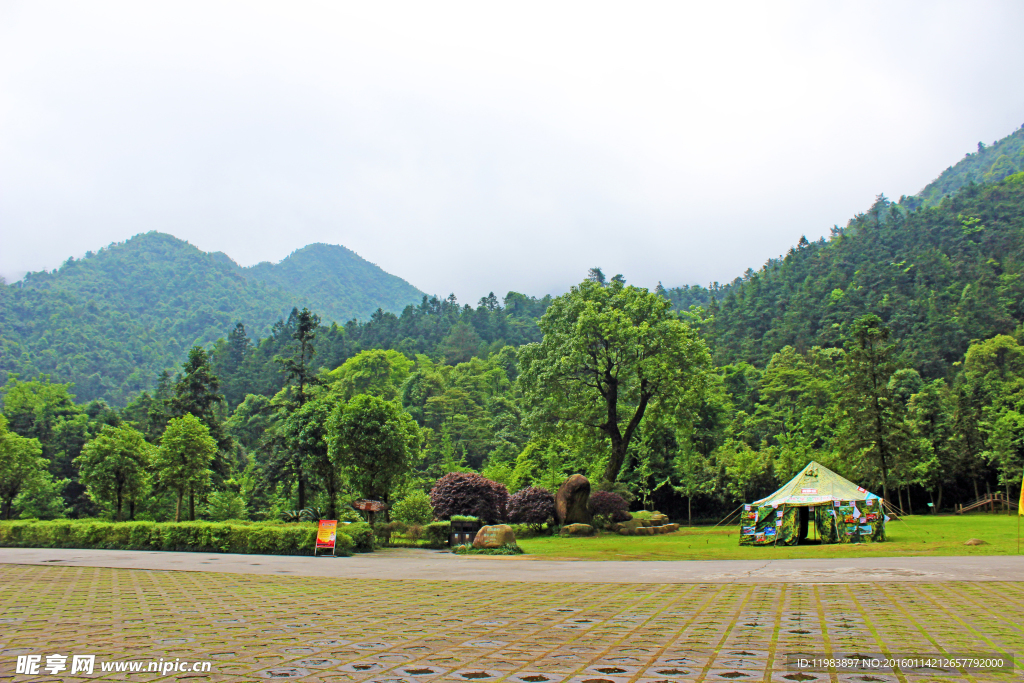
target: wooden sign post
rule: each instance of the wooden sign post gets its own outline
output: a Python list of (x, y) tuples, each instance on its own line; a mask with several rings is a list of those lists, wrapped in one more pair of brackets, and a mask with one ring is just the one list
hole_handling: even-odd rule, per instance
[(383, 511), (387, 509), (387, 505), (380, 501), (365, 499), (360, 499), (351, 504), (355, 509), (367, 513), (367, 522), (372, 524), (373, 519), (372, 515)]
[(330, 548), (332, 556), (336, 556), (335, 552), (336, 542), (337, 520), (320, 520), (316, 537), (314, 552), (314, 557), (317, 556), (318, 551)]

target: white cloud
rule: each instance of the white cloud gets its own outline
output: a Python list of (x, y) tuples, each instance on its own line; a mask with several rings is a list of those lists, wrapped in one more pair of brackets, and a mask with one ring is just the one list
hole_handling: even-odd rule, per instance
[(562, 291), (595, 264), (643, 285), (723, 281), (786, 250), (803, 233), (814, 239), (869, 205), (875, 193), (912, 194), (977, 144), (1006, 135), (1024, 121), (1024, 93), (1013, 85), (1024, 63), (1024, 45), (1017, 36), (1024, 9), (1019, 3), (816, 4), (812, 3), (508, 3), (0, 3), (0, 273), (54, 267), (67, 257), (155, 228), (248, 263), (278, 259), (313, 240), (342, 244), (425, 290), (474, 300), (488, 291)]

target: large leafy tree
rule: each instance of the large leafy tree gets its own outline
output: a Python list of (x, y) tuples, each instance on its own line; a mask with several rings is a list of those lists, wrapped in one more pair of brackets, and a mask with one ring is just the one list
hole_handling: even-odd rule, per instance
[(519, 349), (520, 385), (532, 410), (531, 421), (543, 430), (566, 429), (597, 437), (607, 443), (609, 454), (602, 478), (609, 484), (617, 479), (633, 440), (649, 408), (661, 403), (671, 406), (687, 393), (702, 388), (710, 363), (709, 351), (693, 329), (670, 311), (670, 303), (662, 297), (614, 278), (608, 285), (588, 279), (554, 301), (539, 323), (544, 336), (542, 341)]
[(320, 485), (326, 494), (328, 502), (328, 517), (336, 518), (336, 504), (340, 486), (340, 481), (338, 468), (328, 455), (328, 424), (332, 411), (340, 401), (336, 394), (326, 392), (317, 398), (309, 401), (293, 411), (282, 424), (280, 432), (290, 451), (300, 453), (302, 472), (313, 475), (313, 481)]
[(345, 404), (337, 406), (331, 417), (328, 429), (328, 444), (330, 457), (347, 476), (349, 481), (363, 496), (388, 502), (392, 492), (411, 468), (420, 437), (419, 428), (409, 415), (397, 404), (370, 395), (360, 395)]
[(186, 492), (190, 494), (190, 505), (189, 516), (190, 520), (195, 520), (195, 494), (208, 486), (210, 479), (210, 466), (217, 452), (217, 444), (206, 425), (193, 415), (187, 415), (170, 420), (162, 437), (160, 448), (155, 457), (154, 466), (162, 485), (176, 492), (177, 498), (175, 521), (180, 521), (182, 501)]
[(393, 400), (412, 370), (413, 362), (400, 352), (393, 350), (372, 349), (361, 352), (349, 359), (345, 363), (328, 374), (331, 381), (338, 389), (346, 400), (358, 394), (368, 394), (378, 396), (387, 400)]
[(990, 339), (972, 344), (965, 357), (962, 382), (975, 416), (977, 430), (984, 441), (984, 450), (981, 454), (987, 463), (996, 468), (1001, 483), (1007, 486), (1019, 482), (1024, 464), (1024, 348), (1014, 338), (1007, 335), (998, 335)]
[(14, 509), (15, 500), (21, 494), (44, 488), (51, 482), (51, 477), (47, 470), (48, 461), (41, 456), (42, 450), (38, 439), (23, 437), (9, 430), (6, 418), (0, 415), (0, 503), (4, 519), (11, 519)]
[(134, 518), (135, 504), (144, 492), (148, 483), (148, 470), (156, 448), (147, 442), (143, 434), (129, 426), (114, 427), (104, 426), (99, 434), (85, 445), (75, 462), (79, 469), (81, 482), (85, 485), (90, 496), (95, 500), (114, 504), (116, 521), (121, 521), (124, 501), (129, 501), (129, 517)]

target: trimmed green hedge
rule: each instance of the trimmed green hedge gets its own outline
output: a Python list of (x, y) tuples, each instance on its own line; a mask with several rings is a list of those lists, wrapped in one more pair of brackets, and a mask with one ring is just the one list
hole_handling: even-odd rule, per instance
[[(312, 555), (316, 530), (314, 525), (272, 525), (195, 522), (169, 523), (141, 522), (111, 522), (88, 520), (48, 520), (0, 521), (0, 547), (75, 548), (241, 553), (250, 554)], [(373, 533), (365, 523), (340, 526), (336, 538), (336, 555), (372, 551), (374, 546)]]
[(427, 547), (438, 548), (443, 548), (447, 546), (451, 531), (451, 525), (449, 521), (441, 521), (428, 524), (423, 527), (423, 538)]

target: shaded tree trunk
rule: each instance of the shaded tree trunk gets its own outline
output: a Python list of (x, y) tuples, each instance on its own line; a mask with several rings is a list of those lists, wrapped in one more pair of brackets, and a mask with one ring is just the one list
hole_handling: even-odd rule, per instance
[(189, 490), (189, 521), (195, 521), (195, 494), (193, 490)]
[(632, 437), (643, 418), (646, 409), (653, 394), (648, 389), (646, 380), (641, 380), (640, 397), (637, 407), (627, 426), (624, 434), (619, 430), (617, 405), (618, 397), (618, 381), (610, 372), (606, 372), (603, 387), (599, 389), (605, 398), (607, 411), (607, 421), (598, 427), (610, 438), (612, 447), (608, 462), (603, 476), (604, 481), (610, 484), (615, 482), (626, 458), (628, 447)]
[(178, 492), (176, 508), (175, 517), (175, 522), (180, 522), (180, 516), (183, 499), (183, 490), (179, 490)]

